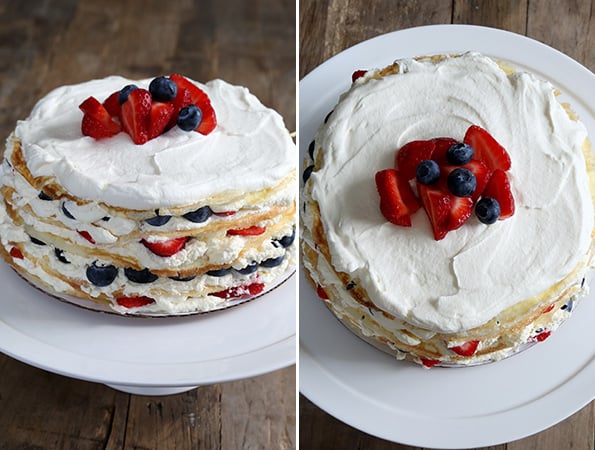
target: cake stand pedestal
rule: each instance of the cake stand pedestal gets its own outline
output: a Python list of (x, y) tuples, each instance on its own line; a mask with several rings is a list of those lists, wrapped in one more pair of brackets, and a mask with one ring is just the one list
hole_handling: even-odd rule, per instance
[(200, 386), (181, 386), (171, 387), (165, 386), (149, 387), (114, 384), (105, 384), (110, 388), (130, 394), (148, 396), (162, 396), (179, 394), (190, 391), (199, 387)]

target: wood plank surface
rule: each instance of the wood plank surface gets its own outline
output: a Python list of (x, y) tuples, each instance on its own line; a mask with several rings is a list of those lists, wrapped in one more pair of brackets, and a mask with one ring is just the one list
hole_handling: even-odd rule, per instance
[[(3, 0), (0, 4), (0, 138), (3, 142), (19, 120), (26, 117), (37, 100), (54, 87), (118, 73), (134, 79), (178, 72), (202, 82), (218, 77), (248, 87), (264, 104), (277, 110), (284, 118), (288, 129), (295, 130), (296, 68), (296, 9), (294, 0), (200, 0), (125, 0)], [(294, 366), (250, 379), (201, 387), (183, 394), (159, 397), (129, 395), (99, 384), (67, 378), (29, 366), (7, 356), (0, 354), (0, 449), (292, 449), (296, 447), (296, 378)]]
[[(299, 70), (300, 78), (334, 55), (355, 44), (383, 33), (416, 26), (444, 23), (458, 23), (488, 26), (507, 30), (539, 40), (567, 54), (591, 70), (595, 71), (595, 13), (592, 0), (409, 0), (401, 1), (379, 0), (300, 0), (299, 17)], [(418, 448), (380, 439), (359, 431), (330, 416), (300, 394), (299, 405), (299, 430), (300, 448), (315, 449), (413, 450)], [(486, 448), (492, 450), (595, 450), (595, 401), (554, 427), (518, 441)]]

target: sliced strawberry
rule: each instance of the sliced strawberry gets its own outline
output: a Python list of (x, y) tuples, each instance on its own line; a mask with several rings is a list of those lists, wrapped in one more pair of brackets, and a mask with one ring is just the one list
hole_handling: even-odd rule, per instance
[(19, 248), (15, 247), (12, 247), (9, 252), (9, 253), (13, 258), (20, 259), (24, 259), (24, 256), (22, 252)]
[(192, 103), (199, 107), (202, 112), (202, 120), (196, 129), (200, 133), (206, 135), (213, 131), (217, 124), (215, 112), (208, 96), (205, 92), (193, 83), (184, 77), (178, 74), (171, 74), (170, 79), (176, 83), (178, 90), (183, 89), (187, 89), (189, 92), (191, 97)]
[(167, 126), (168, 129), (173, 127), (176, 125), (178, 116), (181, 109), (184, 107), (192, 104), (192, 98), (189, 89), (180, 88), (178, 87), (177, 95), (172, 101), (174, 108), (174, 112)]
[(395, 157), (395, 166), (406, 180), (415, 179), (417, 166), (424, 160), (430, 159), (435, 148), (435, 143), (430, 140), (418, 140), (407, 143), (398, 150)]
[(422, 363), (425, 367), (430, 368), (440, 363), (442, 361), (433, 359), (425, 358), (420, 358), (420, 359)]
[(545, 314), (552, 311), (554, 309), (555, 305), (556, 304), (552, 304), (550, 305), (545, 309), (544, 310), (542, 313), (543, 314)]
[(77, 233), (82, 237), (92, 244), (94, 244), (95, 246), (96, 243), (89, 232), (82, 230), (77, 230)]
[(226, 299), (233, 298), (237, 298), (249, 296), (253, 296), (261, 293), (264, 289), (264, 283), (256, 282), (250, 284), (241, 286), (233, 287), (217, 292), (211, 294), (211, 295)]
[(149, 242), (144, 239), (140, 240), (142, 244), (152, 252), (158, 256), (167, 257), (171, 256), (177, 253), (184, 248), (189, 238), (187, 237), (182, 237), (164, 241)]
[(507, 174), (502, 170), (498, 169), (494, 171), (483, 192), (483, 197), (490, 197), (496, 199), (499, 203), (501, 212), (499, 220), (505, 219), (514, 215), (515, 209), (515, 204)]
[(415, 196), (409, 184), (407, 179), (394, 169), (386, 169), (376, 173), (375, 179), (377, 190), (380, 196), (380, 209), (384, 217), (391, 223), (402, 226), (411, 226), (411, 222), (410, 215), (417, 211), (421, 206), (419, 201)]
[(431, 159), (435, 161), (440, 165), (448, 164), (446, 157), (447, 152), (450, 147), (458, 142), (454, 138), (442, 137), (440, 138), (435, 138), (431, 140), (434, 145), (434, 149), (431, 155)]
[(535, 336), (535, 340), (538, 342), (542, 342), (548, 338), (551, 334), (551, 331), (549, 330), (544, 330)]
[(168, 125), (174, 113), (174, 104), (167, 102), (152, 102), (151, 106), (149, 124), (149, 129), (148, 134), (150, 140), (162, 134)]
[(222, 217), (235, 215), (237, 211), (223, 211), (219, 212), (213, 212), (214, 215)]
[(125, 296), (119, 297), (116, 299), (117, 304), (126, 308), (134, 308), (143, 306), (155, 303), (155, 300), (149, 297), (145, 296)]
[(354, 82), (361, 77), (366, 73), (366, 70), (357, 70), (352, 73), (352, 82)]
[(450, 347), (450, 350), (462, 356), (468, 357), (473, 355), (477, 349), (479, 344), (479, 340), (473, 340), (464, 343), (458, 346)]
[(475, 175), (476, 181), (476, 188), (474, 192), (471, 196), (474, 202), (481, 196), (492, 174), (491, 170), (482, 162), (476, 159), (473, 159), (463, 166), (448, 165), (442, 165), (441, 170), (443, 178), (447, 178), (449, 173), (453, 170), (460, 167), (468, 169)]
[(474, 125), (468, 128), (463, 141), (473, 147), (474, 151), (474, 158), (480, 160), (485, 163), (488, 168), (492, 171), (499, 169), (506, 171), (510, 169), (511, 165), (511, 160), (509, 155), (502, 145), (497, 142), (486, 130), (478, 126)]
[(99, 139), (113, 136), (121, 131), (120, 125), (113, 120), (110, 114), (102, 104), (95, 97), (89, 97), (78, 106), (84, 114), (81, 129), (83, 134), (94, 138)]
[(316, 289), (318, 297), (324, 300), (328, 300), (329, 298), (329, 297), (325, 290), (319, 285), (317, 285), (317, 289)]
[(256, 226), (252, 226), (247, 228), (241, 229), (231, 229), (227, 231), (227, 235), (230, 236), (234, 235), (245, 236), (254, 236), (262, 234), (266, 231), (266, 227)]
[(119, 93), (121, 91), (116, 91), (109, 96), (103, 103), (103, 105), (108, 112), (112, 118), (117, 118), (121, 121), (121, 106), (118, 99)]
[(461, 227), (469, 218), (472, 215), (474, 204), (472, 197), (459, 197), (452, 195), (450, 199), (450, 208), (447, 226), (446, 225), (448, 231), (452, 231)]
[(451, 207), (451, 195), (436, 187), (432, 187), (418, 183), (417, 186), (423, 205), (431, 224), (435, 240), (440, 240), (444, 238), (449, 230), (450, 213)]
[(122, 124), (123, 128), (131, 137), (134, 143), (138, 145), (145, 144), (149, 139), (149, 129), (152, 98), (149, 91), (141, 88), (131, 91), (127, 99), (122, 105)]

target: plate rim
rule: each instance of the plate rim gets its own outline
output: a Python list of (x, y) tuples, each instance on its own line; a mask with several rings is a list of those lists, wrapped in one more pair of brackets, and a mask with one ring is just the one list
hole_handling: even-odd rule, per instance
[[(512, 53), (516, 57), (530, 48), (532, 53), (520, 66), (545, 77), (558, 87), (573, 93), (579, 90), (581, 94), (578, 99), (595, 120), (595, 92), (585, 94), (578, 88), (569, 88), (563, 81), (568, 75), (553, 77), (549, 76), (540, 59), (544, 53), (561, 65), (560, 74), (572, 73), (572, 81), (578, 85), (595, 81), (595, 75), (588, 69), (562, 52), (532, 38), (505, 30), (477, 25), (441, 24), (407, 28), (379, 35), (351, 46), (328, 59), (316, 67), (300, 81), (300, 117), (308, 118), (300, 123), (300, 136), (307, 138), (300, 140), (299, 151), (301, 156), (306, 153), (306, 147), (313, 135), (306, 130), (315, 130), (327, 112), (319, 106), (333, 96), (338, 99), (337, 92), (342, 92), (349, 86), (350, 80), (345, 80), (344, 89), (334, 88), (320, 97), (321, 78), (342, 67), (347, 74), (361, 67), (355, 65), (359, 60), (353, 57), (365, 50), (365, 59), (375, 59), (379, 53), (387, 53), (384, 47), (388, 42), (394, 46), (414, 37), (425, 36), (426, 40), (431, 40), (430, 34), (441, 32), (448, 35), (446, 40), (434, 41), (433, 50), (416, 51), (408, 50), (390, 53), (386, 66), (398, 58), (432, 54), (474, 50), (518, 64), (519, 61), (492, 54), (505, 42), (512, 41), (518, 45)], [(568, 396), (563, 396), (577, 383), (585, 383), (584, 379), (595, 374), (595, 356), (572, 376), (572, 382), (559, 386), (534, 400), (499, 415), (512, 416), (521, 412), (522, 420), (517, 420), (506, 433), (481, 437), (457, 439), (453, 436), (441, 436), (440, 443), (429, 436), (403, 436), (371, 424), (356, 413), (346, 413), (346, 406), (354, 406), (353, 402), (349, 403), (345, 397), (338, 399), (322, 395), (322, 384), (329, 392), (339, 389), (317, 360), (309, 354), (302, 342), (307, 333), (302, 332), (303, 323), (300, 319), (299, 348), (300, 392), (323, 410), (352, 427), (387, 440), (425, 447), (441, 448), (445, 445), (462, 448), (496, 445), (525, 437), (543, 430), (565, 419), (595, 399), (595, 391), (589, 394), (588, 389), (582, 401), (570, 401)], [(526, 411), (536, 404), (552, 404), (552, 398), (556, 408), (550, 408), (549, 417), (527, 427)], [(304, 295), (315, 295), (303, 276), (303, 268), (300, 266), (300, 289), (299, 310), (303, 309)], [(476, 42), (472, 47), (460, 40), (462, 35), (469, 40), (470, 34), (477, 38), (489, 38), (486, 45)], [(318, 108), (302, 98), (306, 92), (314, 92), (310, 96), (319, 99)], [(362, 397), (361, 393), (345, 391), (341, 385), (342, 394)], [(312, 380), (312, 371), (317, 371), (316, 384)], [(531, 66), (537, 60), (537, 69), (533, 70)], [(328, 320), (334, 319), (328, 310)], [(430, 47), (430, 43), (426, 42), (421, 46)], [(420, 47), (419, 42), (413, 48)]]

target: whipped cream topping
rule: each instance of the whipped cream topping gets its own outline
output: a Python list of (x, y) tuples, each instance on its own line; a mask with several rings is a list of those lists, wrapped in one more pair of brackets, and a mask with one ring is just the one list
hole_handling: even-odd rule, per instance
[[(527, 73), (505, 74), (493, 60), (476, 53), (469, 53), (435, 63), (425, 60), (399, 60), (399, 73), (375, 79), (373, 70), (357, 80), (343, 96), (326, 123), (315, 136), (316, 148), (324, 152), (310, 178), (312, 198), (319, 204), (321, 217), (335, 269), (349, 274), (361, 284), (378, 307), (420, 327), (442, 332), (457, 332), (482, 325), (509, 306), (538, 294), (565, 277), (589, 251), (594, 219), (588, 176), (581, 147), (587, 136), (584, 125), (571, 119), (555, 97), (552, 85)], [(473, 216), (462, 228), (451, 232), (441, 241), (434, 241), (429, 221), (423, 209), (412, 215), (412, 228), (398, 227), (386, 221), (380, 212), (374, 177), (377, 171), (393, 166), (396, 149), (410, 141), (444, 136), (462, 140), (467, 128), (475, 124), (487, 129), (510, 153), (512, 164), (509, 175), (516, 203), (515, 216), (492, 225), (484, 225)]]
[(81, 130), (82, 113), (77, 106), (90, 95), (102, 102), (112, 93), (131, 83), (147, 89), (151, 79), (137, 81), (115, 76), (74, 85), (59, 87), (40, 100), (26, 120), (18, 122), (14, 135), (22, 142), (23, 153), (30, 171), (35, 176), (51, 176), (70, 193), (82, 199), (105, 203), (112, 206), (138, 210), (193, 204), (217, 194), (229, 192), (249, 192), (274, 187), (295, 168), (295, 147), (278, 113), (266, 107), (244, 87), (234, 86), (219, 79), (197, 85), (207, 93), (216, 112), (218, 125), (207, 137), (195, 132), (185, 132), (176, 127), (142, 145), (135, 145), (126, 133), (122, 132), (111, 138), (98, 140), (82, 135)]

